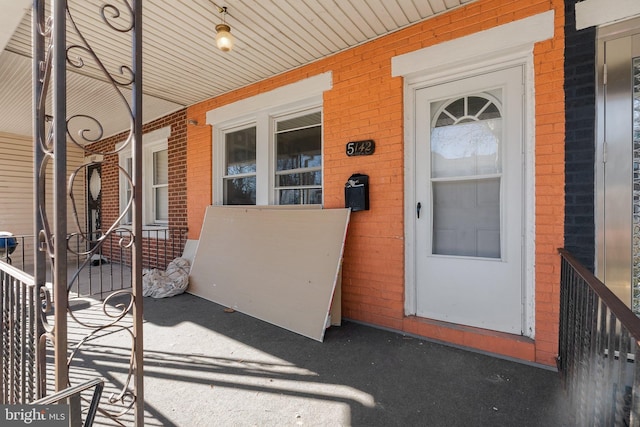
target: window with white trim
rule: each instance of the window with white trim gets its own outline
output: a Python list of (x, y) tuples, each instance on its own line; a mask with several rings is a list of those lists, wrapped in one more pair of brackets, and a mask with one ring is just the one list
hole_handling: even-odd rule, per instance
[[(170, 133), (170, 126), (143, 135), (142, 158), (142, 205), (143, 227), (154, 226), (166, 227), (168, 223), (168, 139)], [(132, 195), (132, 190), (129, 180), (120, 172), (120, 212), (124, 211)], [(132, 178), (133, 168), (131, 144), (119, 152), (119, 164)], [(132, 210), (129, 209), (121, 221), (121, 225), (132, 225)]]
[(221, 201), (219, 196), (215, 199), (225, 205), (262, 205), (266, 204), (287, 205), (322, 204), (322, 111), (320, 107), (315, 107), (285, 111), (262, 111), (246, 119), (243, 124), (232, 126), (220, 126), (217, 140), (223, 142), (215, 147), (220, 171), (217, 175), (222, 185), (216, 186), (222, 194)]
[(223, 204), (228, 205), (256, 205), (256, 172), (257, 168), (256, 147), (256, 125), (245, 127), (246, 128), (228, 130), (224, 135), (224, 162), (225, 166), (222, 177), (223, 183)]
[(150, 191), (152, 208), (151, 211), (151, 218), (154, 224), (168, 224), (168, 150), (165, 142), (164, 146), (155, 150), (149, 150), (150, 154), (143, 155), (143, 161), (149, 161), (150, 163), (146, 169), (151, 171), (152, 179), (150, 182)]
[(317, 111), (306, 115), (284, 117), (275, 121), (274, 143), (275, 155), (275, 179), (274, 188), (275, 204), (285, 205), (306, 204), (322, 204), (322, 135), (321, 112)]

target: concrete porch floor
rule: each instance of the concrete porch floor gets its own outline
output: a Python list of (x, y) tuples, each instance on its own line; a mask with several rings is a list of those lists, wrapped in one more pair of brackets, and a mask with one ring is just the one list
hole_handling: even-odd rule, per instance
[[(188, 293), (173, 298), (144, 300), (144, 348), (145, 425), (150, 426), (543, 426), (572, 426), (558, 372), (451, 347), (348, 321), (327, 330), (324, 342), (320, 343), (237, 312), (225, 313), (223, 307)], [(127, 379), (129, 337), (117, 328), (107, 328), (83, 345), (71, 366), (72, 384), (100, 374), (117, 385)], [(78, 340), (84, 333), (70, 322), (70, 341)], [(94, 316), (92, 309), (82, 309), (75, 312), (86, 320)], [(114, 425), (99, 416), (94, 425)], [(107, 385), (102, 402), (114, 391)]]

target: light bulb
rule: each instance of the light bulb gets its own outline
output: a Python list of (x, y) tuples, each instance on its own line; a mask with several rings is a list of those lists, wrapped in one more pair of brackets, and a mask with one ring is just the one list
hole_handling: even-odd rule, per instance
[(217, 46), (220, 50), (225, 51), (230, 51), (233, 47), (234, 42), (234, 38), (230, 32), (230, 27), (226, 24), (218, 24), (215, 28), (217, 33), (215, 38)]

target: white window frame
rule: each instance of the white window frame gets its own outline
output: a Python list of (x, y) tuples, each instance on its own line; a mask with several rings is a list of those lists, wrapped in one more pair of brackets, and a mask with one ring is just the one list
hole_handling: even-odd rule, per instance
[[(292, 114), (278, 116), (272, 118), (271, 143), (272, 143), (273, 161), (269, 164), (273, 169), (271, 174), (273, 181), (273, 186), (271, 190), (273, 194), (273, 204), (280, 204), (280, 198), (279, 191), (289, 189), (311, 189), (318, 187), (315, 185), (310, 186), (298, 185), (289, 187), (277, 185), (277, 176), (298, 173), (306, 173), (320, 171), (322, 176), (320, 187), (323, 197), (319, 205), (323, 205), (324, 197), (324, 192), (323, 155), (323, 116), (322, 108), (314, 108), (304, 111), (297, 111)], [(322, 157), (320, 166), (306, 167), (301, 167), (278, 172), (277, 169), (277, 148), (276, 141), (278, 133), (277, 127), (278, 123), (284, 121), (312, 114), (320, 112), (320, 121), (319, 125), (321, 130), (320, 152)], [(307, 127), (309, 128), (319, 126), (317, 125)]]
[[(220, 166), (218, 169), (220, 172), (219, 180), (220, 190), (218, 193), (220, 196), (220, 205), (224, 204), (224, 184), (227, 179), (239, 179), (251, 177), (255, 177), (257, 186), (258, 182), (258, 171), (261, 167), (258, 154), (259, 148), (258, 146), (259, 142), (258, 127), (255, 122), (250, 122), (248, 123), (244, 123), (237, 126), (233, 126), (226, 128), (220, 130), (220, 144), (218, 144), (219, 153), (216, 158), (220, 159)], [(226, 135), (228, 134), (246, 129), (256, 127), (256, 171), (252, 172), (233, 174), (228, 174), (226, 164)], [(256, 200), (258, 192), (256, 187)]]
[[(274, 142), (275, 124), (277, 120), (305, 115), (323, 110), (322, 93), (332, 88), (332, 74), (328, 72), (293, 83), (207, 112), (207, 123), (213, 126), (212, 134), (213, 140), (213, 191), (212, 200), (215, 205), (223, 205), (224, 200), (223, 187), (223, 176), (225, 176), (225, 133), (256, 125), (256, 205), (271, 205), (276, 203), (275, 190), (275, 149)], [(321, 149), (324, 156), (324, 140), (321, 141)], [(324, 172), (323, 174), (323, 196), (324, 194)], [(321, 124), (324, 133), (324, 124), (322, 119)], [(321, 169), (324, 170), (324, 158)]]
[[(226, 176), (226, 134), (251, 127), (256, 126), (256, 205), (273, 205), (278, 203), (275, 185), (275, 150), (275, 135), (276, 123), (281, 120), (302, 116), (318, 112), (322, 113), (321, 99), (311, 99), (306, 102), (282, 107), (276, 109), (257, 112), (252, 117), (246, 117), (240, 123), (230, 122), (216, 126), (214, 141), (220, 141), (214, 147), (214, 203), (219, 206), (224, 204), (224, 179)], [(323, 153), (323, 144), (321, 140), (321, 150)], [(324, 177), (322, 187), (324, 187)], [(323, 169), (324, 161), (321, 168)]]
[[(168, 150), (168, 138), (171, 133), (171, 127), (167, 126), (153, 131), (143, 135), (142, 146), (142, 174), (143, 196), (142, 205), (143, 229), (164, 229), (168, 228), (168, 221), (155, 219), (155, 212), (153, 174), (153, 154), (159, 151)], [(122, 169), (127, 170), (127, 160), (132, 158), (132, 142), (123, 148), (126, 141), (116, 145), (116, 151), (118, 151), (119, 161), (119, 165)], [(121, 213), (126, 208), (127, 202), (127, 190), (128, 180), (119, 172), (119, 208)], [(127, 227), (132, 225), (131, 221), (127, 221), (125, 216), (120, 225)]]

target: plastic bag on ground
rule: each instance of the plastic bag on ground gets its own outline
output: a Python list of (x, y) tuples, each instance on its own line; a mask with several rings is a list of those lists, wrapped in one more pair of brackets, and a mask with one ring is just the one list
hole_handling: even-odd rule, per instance
[(190, 261), (184, 258), (176, 258), (168, 264), (166, 271), (155, 269), (151, 269), (144, 273), (142, 286), (143, 296), (149, 296), (155, 298), (162, 298), (174, 296), (185, 292), (188, 285), (189, 279)]

